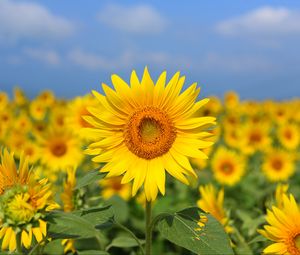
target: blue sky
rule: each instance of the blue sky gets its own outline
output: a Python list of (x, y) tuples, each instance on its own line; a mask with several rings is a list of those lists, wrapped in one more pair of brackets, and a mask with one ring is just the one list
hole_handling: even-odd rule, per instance
[(300, 96), (300, 1), (240, 1), (236, 0), (220, 1), (174, 1), (169, 0), (145, 1), (79, 0), (75, 1), (67, 0), (28, 1), (22, 0), (0, 0), (0, 90), (11, 91), (13, 86), (18, 85), (29, 95), (33, 96), (43, 89), (52, 89), (57, 96), (70, 97), (87, 93), (92, 89), (100, 89), (101, 82), (110, 83), (110, 74), (117, 73), (128, 80), (131, 70), (135, 69), (141, 74), (146, 64), (155, 78), (164, 69), (171, 75), (179, 69), (187, 78), (187, 84), (196, 81), (201, 87), (204, 95), (215, 95), (222, 96), (225, 91), (236, 90), (244, 98), (264, 99), (268, 98), (279, 99), (287, 99)]

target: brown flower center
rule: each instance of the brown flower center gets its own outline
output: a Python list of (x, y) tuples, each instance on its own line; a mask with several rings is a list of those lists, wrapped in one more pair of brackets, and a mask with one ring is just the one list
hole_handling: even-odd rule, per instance
[(51, 149), (52, 154), (56, 156), (56, 157), (60, 157), (64, 155), (67, 151), (67, 146), (64, 142), (58, 141), (60, 142), (56, 142), (52, 144), (50, 149)]
[(224, 161), (221, 165), (220, 168), (222, 172), (226, 175), (230, 175), (234, 170), (234, 167), (232, 163), (228, 161)]
[(300, 234), (296, 235), (298, 236), (295, 236), (294, 240), (295, 246), (298, 250), (299, 252), (300, 250)]
[(149, 106), (135, 112), (135, 113), (131, 115), (126, 125), (124, 133), (124, 137), (125, 143), (129, 150), (133, 153), (139, 157), (146, 159), (152, 159), (161, 156), (169, 151), (176, 137), (176, 132), (172, 122), (166, 114), (166, 113), (159, 109), (154, 107)]
[(250, 142), (253, 143), (257, 143), (261, 142), (262, 138), (261, 134), (257, 132), (253, 132), (250, 136)]
[(282, 169), (283, 165), (283, 164), (282, 160), (281, 160), (277, 158), (275, 159), (273, 159), (272, 164), (273, 169), (277, 171), (280, 171)]

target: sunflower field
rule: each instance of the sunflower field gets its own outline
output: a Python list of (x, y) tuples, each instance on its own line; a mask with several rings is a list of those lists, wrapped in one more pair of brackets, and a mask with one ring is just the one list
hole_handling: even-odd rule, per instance
[(5, 90), (0, 93), (0, 240), (1, 254), (53, 255), (64, 254), (92, 255), (125, 254), (131, 255), (220, 254), (300, 254), (300, 208), (297, 203), (300, 199), (300, 103), (299, 99), (278, 102), (270, 100), (260, 101), (240, 100), (238, 94), (230, 90), (222, 99), (216, 97), (202, 98), (198, 84), (185, 85), (185, 77), (179, 73), (169, 76), (164, 72), (156, 79), (152, 79), (146, 67), (143, 74), (138, 74), (134, 71), (124, 79), (114, 74), (109, 85), (104, 84), (87, 95), (67, 100), (55, 97), (52, 91), (43, 91), (35, 98), (29, 99), (21, 89), (15, 87), (12, 99)]

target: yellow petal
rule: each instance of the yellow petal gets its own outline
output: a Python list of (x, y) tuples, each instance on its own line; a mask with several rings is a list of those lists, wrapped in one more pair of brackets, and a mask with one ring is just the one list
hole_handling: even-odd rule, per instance
[(27, 250), (30, 247), (32, 239), (32, 233), (30, 229), (29, 234), (24, 230), (23, 230), (21, 234), (21, 242)]
[(267, 247), (263, 250), (263, 253), (268, 254), (286, 254), (287, 250), (287, 248), (285, 244), (283, 243), (275, 243), (273, 244), (272, 244)]
[(40, 219), (39, 220), (40, 228), (41, 232), (45, 237), (47, 233), (47, 223), (44, 221)]
[(16, 250), (16, 235), (14, 231), (12, 231), (11, 234), (9, 244), (9, 251), (12, 252)]
[(2, 242), (2, 250), (4, 250), (8, 248), (12, 232), (13, 231), (11, 227), (7, 228), (7, 229)]
[(43, 238), (42, 233), (39, 227), (34, 227), (36, 228), (32, 228), (33, 233), (38, 243), (42, 241)]

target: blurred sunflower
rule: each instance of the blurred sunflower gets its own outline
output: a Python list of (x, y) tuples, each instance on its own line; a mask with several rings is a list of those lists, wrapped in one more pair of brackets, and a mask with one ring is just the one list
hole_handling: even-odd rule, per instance
[(42, 92), (38, 95), (37, 100), (42, 103), (45, 107), (49, 107), (53, 105), (55, 102), (55, 96), (52, 91), (48, 90), (46, 90)]
[(118, 176), (116, 177), (106, 178), (99, 181), (100, 186), (102, 187), (102, 191), (101, 193), (104, 199), (108, 199), (112, 197), (114, 195), (118, 195), (126, 201), (130, 199), (131, 193), (131, 186), (129, 183), (123, 184), (121, 183), (122, 179), (123, 178)]
[(296, 124), (290, 123), (288, 124), (286, 124), (279, 127), (277, 133), (278, 138), (283, 147), (289, 150), (294, 150), (298, 148), (299, 147), (300, 139), (300, 126)]
[(292, 194), (289, 195), (291, 196), (283, 195), (283, 206), (281, 209), (275, 206), (272, 207), (272, 210), (267, 211), (266, 221), (270, 224), (264, 226), (264, 230), (258, 230), (258, 232), (274, 243), (266, 247), (263, 251), (264, 254), (281, 254), (300, 255), (300, 214), (299, 207), (296, 202)]
[(288, 190), (289, 186), (288, 184), (278, 184), (276, 188), (275, 193), (276, 207), (279, 207), (277, 208), (282, 209), (283, 207), (283, 196), (286, 195)]
[(42, 120), (45, 118), (47, 111), (47, 109), (44, 103), (38, 100), (34, 100), (30, 102), (29, 109), (30, 114), (33, 119), (41, 121)]
[(225, 95), (224, 98), (224, 102), (225, 108), (229, 109), (230, 110), (231, 110), (237, 107), (239, 103), (239, 96), (236, 92), (232, 91), (228, 91)]
[(25, 94), (22, 89), (18, 88), (20, 87), (15, 87), (14, 90), (14, 102), (17, 106), (21, 106), (25, 105), (28, 101), (28, 100)]
[(239, 182), (245, 171), (245, 160), (243, 156), (232, 150), (230, 150), (224, 147), (219, 147), (216, 151), (212, 158), (211, 163), (212, 170), (215, 178), (219, 183), (231, 186)]
[[(67, 170), (67, 178), (63, 185), (64, 189), (63, 194), (62, 192), (61, 197), (63, 204), (63, 208), (65, 212), (70, 212), (76, 209), (75, 195), (74, 190), (76, 183), (76, 168), (70, 166)], [(63, 241), (62, 239), (62, 244), (64, 247), (64, 252), (65, 254), (69, 252), (75, 253), (76, 250), (74, 244), (74, 240), (72, 239), (64, 239)]]
[(59, 130), (61, 129), (56, 130), (52, 129), (46, 133), (43, 137), (39, 137), (40, 144), (41, 148), (41, 162), (53, 170), (62, 170), (67, 168), (71, 166), (75, 167), (79, 165), (83, 158), (82, 152), (80, 143), (77, 138), (72, 135), (68, 130)]
[(265, 156), (264, 162), (263, 162), (262, 166), (262, 170), (268, 179), (269, 180), (273, 182), (280, 181), (284, 181), (288, 179), (294, 172), (295, 168), (293, 160), (293, 156), (289, 153), (282, 150), (274, 150), (276, 149), (269, 151)]
[[(84, 119), (83, 116), (92, 115), (88, 112), (87, 107), (95, 107), (97, 106), (97, 102), (94, 97), (90, 96), (92, 95), (86, 95), (88, 96), (81, 97), (77, 97), (69, 104), (68, 108), (70, 111), (67, 118), (67, 123), (71, 128), (72, 126), (72, 130), (77, 136), (78, 134), (81, 138), (90, 139), (87, 137), (82, 137), (81, 132), (80, 133), (81, 128), (90, 127), (94, 127)], [(89, 138), (93, 138), (93, 135), (92, 137)]]
[(133, 197), (144, 183), (144, 190), (148, 201), (155, 200), (157, 196), (158, 190), (165, 195), (165, 170), (174, 177), (187, 184), (186, 174), (197, 177), (189, 162), (189, 157), (198, 158), (204, 158), (208, 157), (200, 150), (213, 144), (203, 139), (208, 135), (203, 130), (215, 123), (215, 117), (201, 117), (199, 109), (208, 102), (208, 98), (195, 103), (200, 91), (195, 83), (181, 93), (185, 79), (177, 72), (166, 85), (166, 72), (161, 73), (155, 85), (146, 67), (141, 82), (133, 70), (130, 80), (130, 86), (117, 75), (112, 75), (112, 81), (115, 91), (105, 84), (102, 85), (105, 96), (93, 91), (100, 104), (99, 108), (87, 108), (93, 117), (87, 115), (84, 119), (95, 128), (84, 128), (84, 135), (94, 135), (95, 143), (90, 144), (87, 153), (94, 156), (93, 161), (107, 163), (100, 172), (108, 172), (108, 177), (123, 175), (122, 184), (133, 180), (132, 193)]
[(232, 226), (231, 228), (229, 224), (229, 219), (226, 215), (226, 214), (225, 210), (223, 206), (224, 200), (224, 191), (222, 188), (218, 193), (217, 191), (212, 184), (207, 184), (209, 185), (201, 186), (199, 187), (199, 191), (200, 193), (201, 199), (197, 201), (197, 203), (198, 207), (202, 209), (204, 211), (211, 214), (212, 215), (223, 225), (226, 232), (229, 233), (233, 232)]
[(5, 109), (9, 102), (9, 98), (7, 94), (7, 93), (0, 91), (0, 110)]
[(243, 139), (242, 144), (243, 142), (243, 146), (241, 146), (242, 151), (247, 154), (252, 154), (255, 152), (260, 151), (264, 151), (270, 148), (271, 144), (271, 138), (269, 134), (270, 130), (270, 126), (265, 123), (264, 124), (260, 124), (252, 125), (246, 124), (243, 128), (243, 135), (240, 137)]
[(52, 194), (47, 179), (44, 179), (37, 181), (34, 176), (32, 170), (29, 170), (27, 161), (22, 154), (21, 156), (18, 171), (14, 161), (13, 153), (9, 153), (6, 149), (1, 153), (0, 176), (0, 239), (2, 239), (2, 250), (9, 249), (11, 252), (16, 250), (18, 242), (27, 249), (30, 247), (34, 237), (39, 244), (47, 234), (47, 223), (43, 220), (47, 211), (57, 208), (57, 204), (52, 199)]
[(31, 163), (31, 165), (37, 162), (40, 158), (41, 157), (40, 150), (39, 146), (35, 143), (37, 142), (28, 139), (27, 140), (24, 144), (21, 150), (23, 151), (25, 157), (26, 156), (27, 158), (30, 165)]

